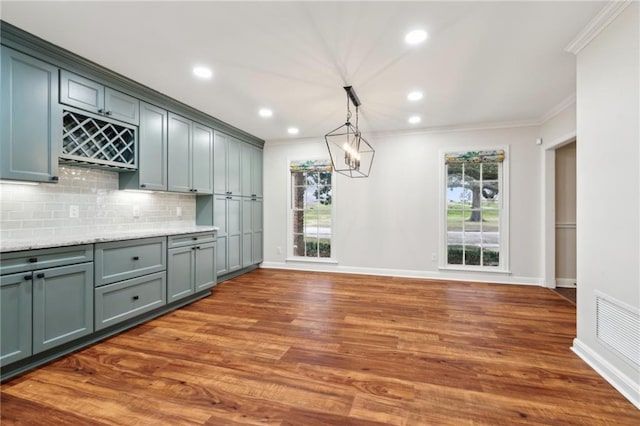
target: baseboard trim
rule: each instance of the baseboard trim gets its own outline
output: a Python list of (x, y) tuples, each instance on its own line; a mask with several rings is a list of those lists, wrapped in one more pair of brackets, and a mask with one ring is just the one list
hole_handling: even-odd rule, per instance
[(600, 355), (577, 338), (575, 338), (571, 350), (585, 362), (626, 398), (637, 408), (640, 410), (640, 381), (635, 383), (632, 378), (627, 376)]
[(542, 278), (536, 277), (501, 276), (489, 273), (485, 274), (477, 271), (426, 271), (393, 269), (343, 266), (332, 264), (323, 264), (298, 262), (294, 263), (278, 262), (269, 262), (265, 261), (259, 267), (269, 269), (282, 269), (315, 272), (330, 272), (348, 274), (354, 274), (411, 278), (472, 282), (521, 285), (525, 285), (544, 286)]
[(576, 282), (578, 281), (574, 278), (556, 278), (555, 283), (556, 283), (556, 287), (565, 288), (577, 288)]

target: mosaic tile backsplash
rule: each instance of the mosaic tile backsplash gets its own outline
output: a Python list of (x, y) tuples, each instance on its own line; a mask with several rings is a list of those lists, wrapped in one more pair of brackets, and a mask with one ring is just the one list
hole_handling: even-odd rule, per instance
[[(191, 194), (161, 193), (145, 193), (122, 191), (118, 189), (118, 172), (67, 166), (61, 166), (59, 172), (59, 182), (55, 184), (43, 184), (32, 186), (4, 183), (0, 184), (0, 239), (14, 239), (35, 237), (42, 238), (89, 232), (123, 231), (138, 229), (142, 230), (160, 226), (187, 226), (195, 224), (196, 196)], [(78, 218), (70, 218), (70, 212), (76, 205), (78, 210)], [(139, 217), (134, 217), (134, 211), (139, 213)]]

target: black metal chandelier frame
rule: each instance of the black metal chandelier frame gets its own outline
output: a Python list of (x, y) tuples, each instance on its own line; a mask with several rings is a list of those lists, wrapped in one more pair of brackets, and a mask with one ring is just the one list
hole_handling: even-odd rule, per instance
[[(325, 135), (325, 139), (332, 163), (333, 168), (336, 172), (352, 178), (361, 178), (368, 177), (370, 173), (375, 151), (369, 143), (362, 135), (359, 129), (359, 109), (361, 103), (352, 86), (343, 87), (347, 94), (347, 111), (346, 122), (342, 125)], [(355, 108), (355, 127), (351, 122), (352, 115), (350, 107), (351, 102)]]

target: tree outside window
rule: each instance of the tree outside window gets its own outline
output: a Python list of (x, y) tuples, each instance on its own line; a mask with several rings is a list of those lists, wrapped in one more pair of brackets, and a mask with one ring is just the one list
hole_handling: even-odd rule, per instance
[(502, 165), (505, 151), (477, 151), (445, 155), (446, 167), (446, 212), (447, 222), (446, 227), (447, 265), (460, 265), (497, 267), (501, 266), (501, 241), (502, 201), (501, 197), (502, 179)]
[(292, 191), (292, 236), (293, 256), (314, 258), (331, 258), (332, 218), (332, 169), (329, 161), (297, 161), (290, 164)]

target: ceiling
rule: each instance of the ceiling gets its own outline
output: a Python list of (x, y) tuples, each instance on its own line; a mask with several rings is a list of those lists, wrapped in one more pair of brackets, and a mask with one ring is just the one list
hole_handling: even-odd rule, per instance
[[(360, 126), (364, 133), (537, 120), (575, 93), (575, 57), (563, 49), (607, 2), (582, 1), (480, 2), (132, 2), (12, 2), (2, 0), (2, 19), (237, 127), (266, 140), (321, 136), (344, 123), (346, 107), (345, 85), (353, 85), (361, 101)], [(419, 27), (430, 34), (425, 42), (411, 47), (404, 42), (405, 33)], [(213, 79), (197, 80), (191, 72), (194, 65), (207, 65), (213, 70)], [(410, 102), (406, 95), (415, 89), (424, 92), (423, 100)], [(257, 111), (265, 106), (273, 111), (273, 117), (261, 118)], [(413, 125), (407, 121), (410, 115), (419, 115), (423, 121)], [(291, 125), (300, 129), (294, 137), (286, 132)]]

